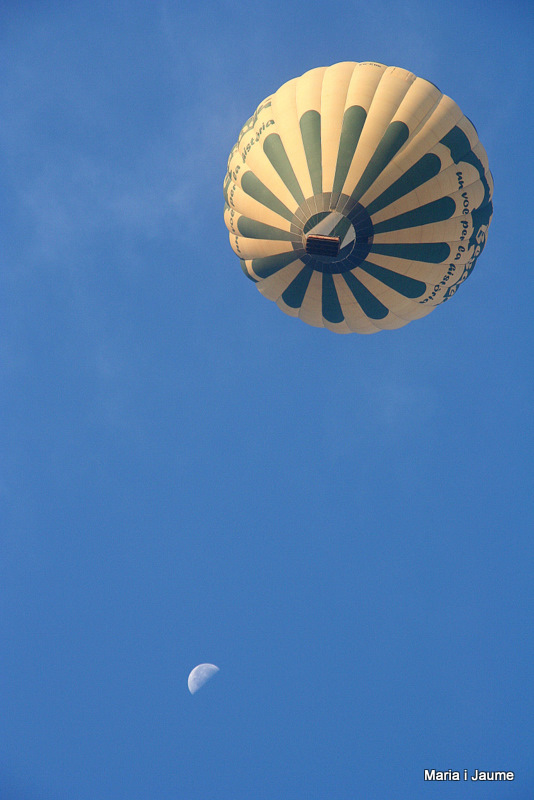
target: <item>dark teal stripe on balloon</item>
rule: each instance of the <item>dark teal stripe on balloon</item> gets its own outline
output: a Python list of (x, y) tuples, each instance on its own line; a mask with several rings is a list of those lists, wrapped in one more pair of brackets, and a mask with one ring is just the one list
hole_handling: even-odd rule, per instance
[(409, 137), (409, 130), (406, 124), (400, 121), (394, 121), (388, 127), (363, 173), (351, 196), (353, 200), (358, 201), (369, 188), (384, 169), (391, 161)]
[(415, 243), (373, 244), (370, 252), (390, 257), (422, 262), (438, 264), (447, 260), (450, 254), (450, 246), (442, 241), (437, 243)]
[(385, 318), (390, 312), (351, 272), (343, 273), (343, 277), (354, 297), (368, 318), (377, 320)]
[(455, 126), (439, 142), (448, 147), (450, 151), (452, 160), (456, 163), (464, 161), (473, 163), (472, 158), (465, 159), (464, 156), (472, 153), (471, 145), (467, 136), (463, 130), (459, 127)]
[(279, 135), (273, 133), (266, 137), (264, 141), (263, 147), (265, 154), (280, 177), (292, 195), (299, 205), (303, 203), (305, 199), (284, 147)]
[(243, 272), (246, 276), (248, 278), (252, 281), (254, 282), (258, 282), (257, 279), (251, 276), (246, 267), (246, 263), (243, 259), (239, 259), (241, 267)]
[(389, 187), (367, 206), (367, 210), (370, 216), (371, 216), (425, 183), (437, 175), (441, 169), (441, 162), (438, 156), (434, 154), (426, 154)]
[(450, 197), (443, 197), (439, 199), (392, 218), (373, 225), (374, 234), (384, 233), (443, 221), (451, 218), (455, 212), (456, 208), (456, 202)]
[(275, 240), (280, 241), (292, 241), (293, 235), (289, 232), (261, 222), (242, 216), (240, 216), (237, 222), (237, 227), (240, 234), (246, 238)]
[(321, 118), (319, 112), (313, 110), (309, 110), (303, 114), (300, 120), (300, 128), (314, 195), (322, 192), (322, 166), (321, 143)]
[(322, 314), (325, 319), (332, 323), (338, 323), (343, 322), (344, 318), (333, 277), (328, 273), (323, 273), (322, 278)]
[(243, 175), (241, 182), (241, 186), (244, 192), (257, 201), (274, 212), (278, 214), (290, 222), (293, 222), (293, 215), (289, 209), (261, 182), (253, 172), (249, 171)]
[(307, 289), (313, 273), (313, 269), (305, 265), (283, 293), (282, 298), (287, 305), (292, 308), (297, 309), (301, 307)]
[(422, 296), (426, 291), (427, 287), (425, 283), (407, 276), (395, 272), (367, 261), (363, 261), (359, 266), (367, 273), (405, 297), (412, 299)]
[(333, 187), (333, 193), (341, 193), (353, 159), (354, 155), (366, 118), (366, 110), (359, 106), (351, 106), (344, 113), (334, 180)]
[(291, 251), (261, 258), (252, 259), (252, 269), (257, 276), (262, 279), (269, 277), (293, 262), (298, 259), (298, 255), (295, 251)]

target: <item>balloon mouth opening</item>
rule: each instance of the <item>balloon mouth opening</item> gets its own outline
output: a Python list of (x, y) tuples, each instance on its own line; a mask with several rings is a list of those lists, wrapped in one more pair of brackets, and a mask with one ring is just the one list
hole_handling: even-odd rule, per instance
[(308, 255), (312, 255), (326, 257), (336, 257), (339, 253), (341, 242), (340, 237), (336, 236), (317, 235), (311, 234), (306, 237), (305, 251)]
[(324, 273), (339, 274), (353, 270), (365, 260), (373, 245), (373, 227), (370, 216), (364, 207), (350, 197), (342, 194), (322, 193), (306, 199), (294, 213), (291, 229), (292, 246), (300, 260), (312, 270)]

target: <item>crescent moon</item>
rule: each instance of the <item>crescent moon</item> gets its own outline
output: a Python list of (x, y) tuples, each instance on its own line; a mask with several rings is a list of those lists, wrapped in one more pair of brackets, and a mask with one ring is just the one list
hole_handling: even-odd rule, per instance
[(188, 679), (188, 687), (191, 694), (196, 692), (219, 671), (218, 667), (209, 663), (204, 663), (196, 666), (190, 673)]

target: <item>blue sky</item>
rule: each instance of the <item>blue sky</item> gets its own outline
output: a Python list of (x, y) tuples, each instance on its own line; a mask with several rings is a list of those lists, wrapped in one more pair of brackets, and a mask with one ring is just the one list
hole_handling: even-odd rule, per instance
[[(46, 2), (4, 2), (0, 6), (1, 289), (0, 340), (1, 523), (0, 798), (6, 800), (373, 800), (435, 797), (528, 800), (534, 793), (532, 454), (532, 271), (530, 263), (533, 104), (534, 12), (530, 3), (416, 1), (297, 3)], [(472, 275), (450, 303), (403, 329), (371, 336), (338, 336), (294, 321), (264, 299), (243, 276), (223, 223), (222, 185), (228, 154), (242, 125), (265, 95), (308, 69), (344, 60), (373, 60), (410, 69), (453, 97), (477, 127), (495, 179), (494, 212), (487, 245)], [(514, 770), (515, 782), (492, 784), (424, 782), (424, 769)], [(194, 697), (186, 690), (189, 671), (203, 660), (217, 664), (221, 672)]]

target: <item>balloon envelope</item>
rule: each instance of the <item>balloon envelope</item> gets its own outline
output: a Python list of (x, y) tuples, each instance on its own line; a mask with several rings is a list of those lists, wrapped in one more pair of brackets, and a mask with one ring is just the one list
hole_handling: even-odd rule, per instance
[(493, 184), (486, 153), (473, 126), (454, 102), (431, 83), (403, 69), (370, 62), (346, 62), (313, 70), (288, 82), (261, 103), (241, 131), (229, 158), (224, 186), (226, 223), (232, 248), (239, 257), (243, 271), (267, 298), (276, 302), (283, 311), (310, 324), (341, 333), (368, 333), (400, 327), (431, 312), (436, 306), (449, 299), (470, 274), (484, 245), (492, 213)]

